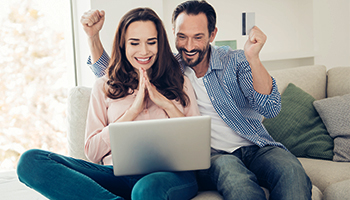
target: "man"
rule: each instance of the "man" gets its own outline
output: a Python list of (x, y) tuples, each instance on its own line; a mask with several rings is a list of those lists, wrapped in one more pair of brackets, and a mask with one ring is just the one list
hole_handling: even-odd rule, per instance
[[(269, 74), (260, 61), (259, 54), (266, 40), (266, 35), (256, 26), (251, 31), (243, 50), (232, 51), (226, 47), (216, 48), (210, 45), (217, 33), (215, 11), (211, 5), (204, 1), (187, 1), (177, 6), (173, 14), (173, 30), (176, 40), (176, 47), (179, 52), (176, 56), (185, 74), (190, 79), (197, 96), (197, 102), (202, 115), (210, 115), (212, 119), (212, 143), (211, 168), (197, 172), (199, 186), (203, 189), (217, 189), (224, 199), (265, 199), (265, 195), (260, 186), (267, 188), (270, 193), (270, 199), (311, 199), (311, 191), (312, 185), (302, 166), (295, 156), (290, 153), (282, 144), (274, 141), (262, 124), (262, 116), (268, 118), (275, 117), (281, 109), (281, 101), (275, 80)], [(104, 12), (95, 11), (87, 13), (83, 16), (81, 21), (89, 37), (90, 48), (92, 52), (92, 69), (97, 76), (104, 74), (103, 70), (107, 67), (108, 56), (104, 51), (99, 38), (98, 33), (102, 26), (104, 18)]]

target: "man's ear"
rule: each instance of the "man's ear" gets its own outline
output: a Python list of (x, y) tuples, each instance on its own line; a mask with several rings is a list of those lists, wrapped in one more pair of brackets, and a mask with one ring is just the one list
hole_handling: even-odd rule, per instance
[(210, 43), (214, 41), (215, 38), (218, 31), (217, 27), (215, 27), (215, 28), (210, 35)]
[(173, 26), (172, 28), (172, 32), (175, 37), (175, 30)]

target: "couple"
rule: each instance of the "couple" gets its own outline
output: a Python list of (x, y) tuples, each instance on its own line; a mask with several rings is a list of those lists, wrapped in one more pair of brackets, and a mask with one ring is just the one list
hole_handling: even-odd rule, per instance
[[(189, 199), (195, 196), (198, 189), (217, 190), (227, 199), (265, 199), (265, 194), (260, 185), (270, 190), (270, 199), (311, 199), (311, 183), (298, 160), (281, 145), (273, 140), (261, 123), (262, 117), (275, 117), (281, 108), (280, 98), (275, 81), (267, 72), (259, 59), (259, 53), (267, 38), (256, 26), (251, 32), (243, 51), (234, 51), (224, 48), (214, 48), (210, 44), (214, 39), (217, 32), (215, 11), (211, 5), (204, 1), (187, 1), (177, 6), (173, 14), (173, 24), (178, 52), (175, 59), (171, 52), (163, 25), (159, 18), (152, 10), (139, 8), (128, 12), (121, 20), (115, 36), (111, 59), (106, 54), (98, 37), (104, 21), (104, 13), (97, 11), (85, 13), (81, 21), (88, 36), (91, 53), (92, 70), (98, 76), (106, 75), (98, 79), (93, 87), (88, 115), (85, 151), (87, 156), (93, 163), (75, 159), (40, 150), (31, 150), (22, 155), (18, 168), (19, 180), (51, 199)], [(115, 177), (112, 170), (107, 126), (109, 122), (198, 115), (200, 110), (201, 115), (210, 115), (212, 119), (212, 145), (211, 168), (195, 172), (158, 172), (145, 175)], [(101, 162), (105, 165), (94, 164)]]

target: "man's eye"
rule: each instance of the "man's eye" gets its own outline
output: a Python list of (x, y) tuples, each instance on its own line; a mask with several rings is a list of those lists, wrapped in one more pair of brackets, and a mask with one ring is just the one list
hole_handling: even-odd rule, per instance
[(196, 40), (201, 40), (203, 38), (201, 37), (195, 37)]

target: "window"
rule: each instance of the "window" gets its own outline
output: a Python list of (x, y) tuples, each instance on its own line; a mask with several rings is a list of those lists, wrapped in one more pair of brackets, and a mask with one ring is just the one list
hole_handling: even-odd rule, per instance
[(38, 148), (63, 154), (67, 154), (66, 125), (66, 105), (68, 89), (74, 85), (73, 74), (73, 64), (72, 59), (73, 51), (70, 15), (70, 0), (65, 0), (15, 0), (11, 1), (2, 1), (0, 11), (0, 47), (0, 162), (0, 170), (15, 169), (19, 157), (25, 150)]

